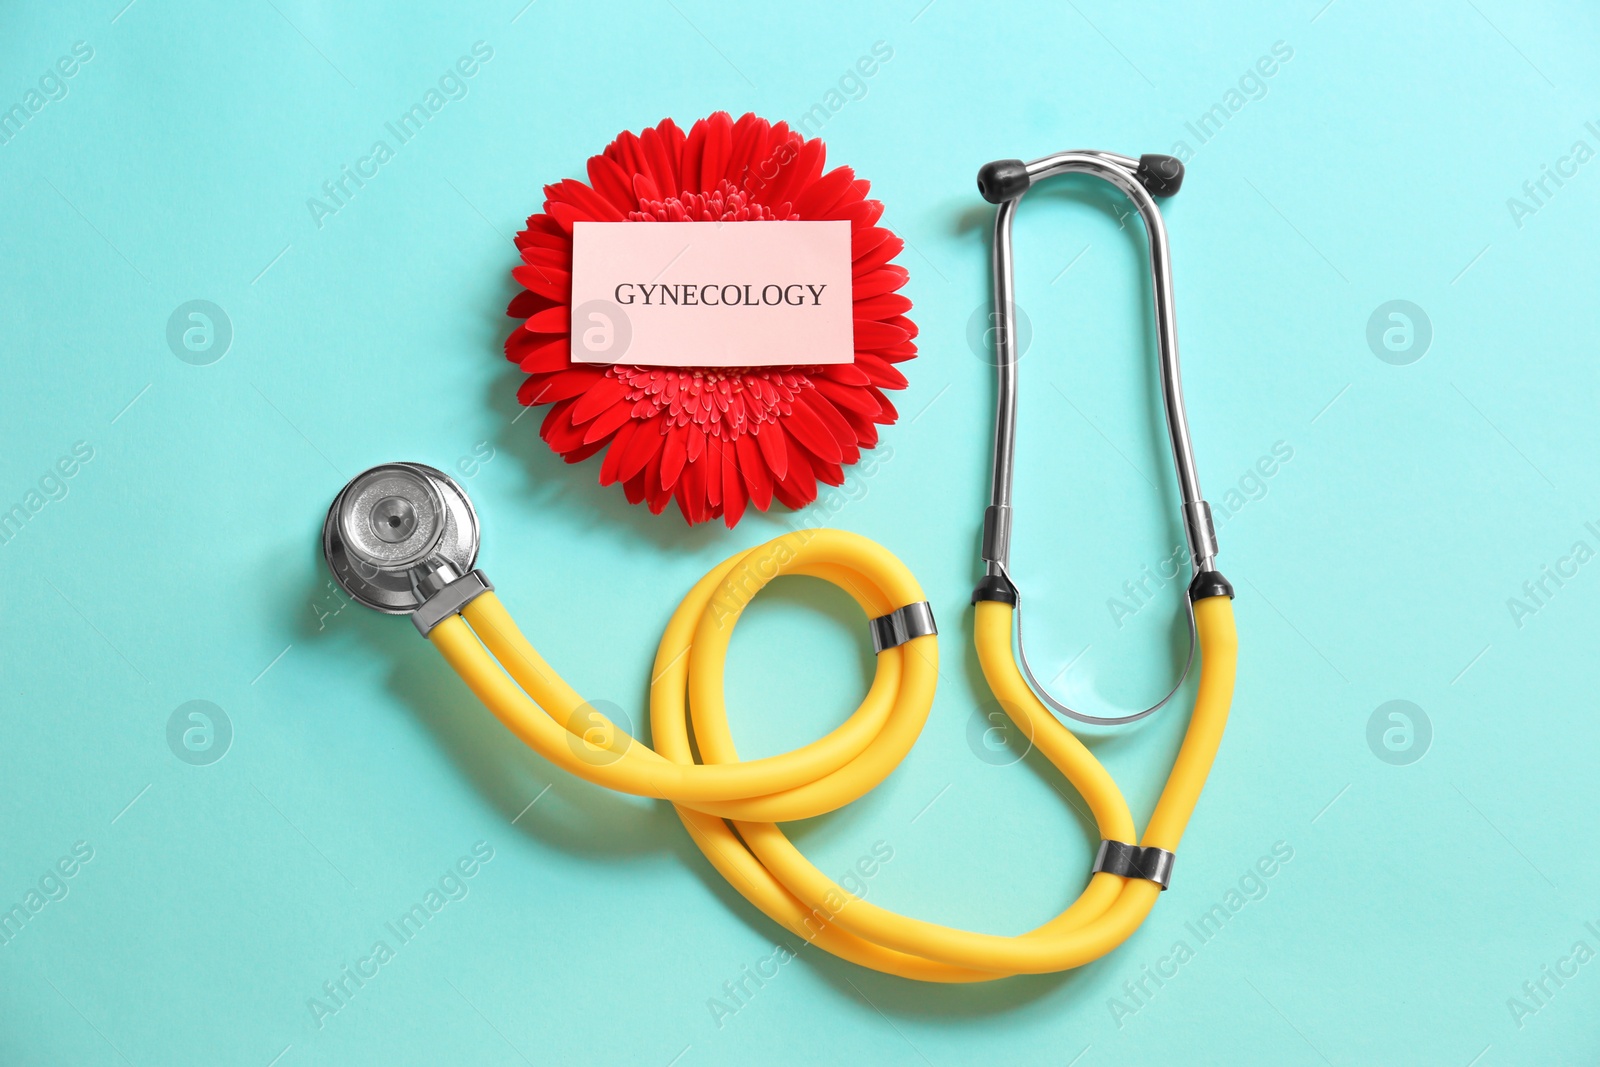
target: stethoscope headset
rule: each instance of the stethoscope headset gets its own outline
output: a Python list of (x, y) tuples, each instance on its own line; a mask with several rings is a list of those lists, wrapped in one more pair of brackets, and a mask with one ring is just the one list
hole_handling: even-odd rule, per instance
[[(1155, 199), (1178, 192), (1183, 166), (1172, 157), (1069, 150), (1029, 162), (1000, 160), (980, 169), (978, 189), (997, 209), (993, 234), (994, 336), (999, 379), (991, 500), (983, 522), (984, 575), (973, 594), (976, 651), (986, 682), (1017, 728), (1084, 796), (1103, 838), (1087, 886), (1072, 905), (1036, 929), (1016, 936), (984, 935), (904, 916), (852, 895), (807, 861), (778, 825), (842, 808), (877, 785), (900, 763), (921, 732), (934, 698), (939, 651), (932, 611), (917, 581), (900, 560), (869, 538), (836, 529), (797, 530), (733, 555), (702, 576), (673, 612), (657, 649), (650, 688), (650, 747), (617, 728), (553, 670), (522, 634), (476, 564), (480, 533), (473, 505), (451, 477), (420, 463), (390, 463), (363, 471), (337, 494), (323, 526), (323, 549), (333, 576), (355, 601), (383, 612), (406, 615), (505, 727), (551, 763), (592, 782), (626, 793), (668, 800), (708, 860), (749, 901), (797, 937), (860, 965), (922, 981), (967, 982), (1074, 968), (1112, 951), (1136, 930), (1170, 881), (1175, 853), (1218, 750), (1232, 698), (1237, 650), (1230, 586), (1214, 568), (1217, 545), (1209, 507), (1201, 496), (1182, 398), (1167, 234)], [(1149, 247), (1162, 391), (1193, 575), (1188, 591), (1189, 663), (1201, 661), (1194, 710), (1171, 773), (1142, 836), (1110, 773), (1053, 712), (1081, 722), (1112, 725), (1136, 721), (1165, 704), (1183, 683), (1150, 708), (1128, 715), (1098, 718), (1073, 710), (1038, 685), (1022, 654), (1018, 588), (1009, 567), (1017, 395), (1017, 354), (1010, 319), (1013, 302), (1012, 220), (1023, 195), (1037, 181), (1067, 173), (1091, 174), (1122, 190), (1144, 222)], [(860, 706), (828, 735), (782, 755), (741, 761), (729, 732), (722, 673), (734, 626), (751, 597), (775, 577), (804, 574), (835, 583), (863, 607), (876, 653), (876, 674)]]

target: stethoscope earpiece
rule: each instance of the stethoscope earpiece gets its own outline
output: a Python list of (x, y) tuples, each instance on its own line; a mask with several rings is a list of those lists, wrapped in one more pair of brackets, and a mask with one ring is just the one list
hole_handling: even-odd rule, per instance
[[(1051, 168), (1052, 156), (1029, 163), (1018, 159), (996, 160), (981, 166), (977, 178), (977, 186), (982, 197), (991, 204), (1000, 205), (1019, 198), (1029, 189), (1036, 178), (1074, 168)], [(1114, 162), (1132, 172), (1133, 177), (1154, 197), (1166, 199), (1180, 192), (1185, 173), (1183, 163), (1174, 156), (1159, 154), (1144, 154), (1136, 160), (1106, 152), (1082, 152), (1069, 154), (1090, 155)]]
[(348, 482), (330, 506), (323, 528), (323, 553), (335, 581), (358, 603), (388, 614), (413, 614), (447, 586), (472, 572), (479, 546), (479, 529), (475, 510), (460, 485), (439, 470), (419, 463), (389, 463), (367, 469)]

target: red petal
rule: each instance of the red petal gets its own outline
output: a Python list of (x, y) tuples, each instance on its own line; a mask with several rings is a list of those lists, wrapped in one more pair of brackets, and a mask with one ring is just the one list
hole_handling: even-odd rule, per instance
[(628, 419), (618, 428), (609, 445), (599, 473), (599, 484), (603, 486), (610, 485), (620, 480), (619, 476), (623, 455), (631, 440), (641, 424)]
[(548, 374), (570, 369), (570, 339), (565, 337), (554, 340), (536, 338), (524, 332), (519, 332), (519, 335), (537, 343), (533, 347), (522, 350), (523, 354), (517, 360), (521, 370), (530, 374)]
[(543, 310), (529, 317), (523, 327), (528, 331), (536, 333), (566, 334), (570, 333), (570, 309), (565, 305), (558, 305)]
[(624, 212), (637, 208), (637, 201), (633, 196), (629, 176), (611, 159), (602, 154), (591, 157), (587, 166), (587, 172), (593, 188), (617, 209)]
[(598, 453), (605, 445), (604, 441), (592, 442), (594, 443), (583, 444), (563, 455), (564, 462), (568, 464), (576, 464)]
[(825, 365), (812, 375), (814, 381), (819, 379), (828, 380), (846, 386), (865, 386), (871, 384), (871, 379), (854, 363)]
[(583, 446), (582, 432), (572, 426), (569, 416), (571, 405), (569, 401), (552, 406), (544, 419), (540, 429), (540, 435), (555, 452), (564, 455)]
[(665, 438), (661, 431), (662, 417), (658, 415), (640, 424), (629, 441), (623, 457), (619, 462), (618, 477), (626, 483), (646, 471), (651, 462), (659, 456), (664, 446)]
[(624, 403), (618, 403), (597, 417), (589, 423), (584, 435), (584, 444), (608, 440), (623, 426), (634, 424), (631, 415), (631, 405)]
[(863, 299), (857, 296), (853, 305), (853, 318), (860, 319), (888, 320), (911, 310), (912, 304), (909, 298), (897, 293), (885, 293)]
[(882, 410), (877, 421), (886, 425), (892, 424), (898, 420), (898, 411), (893, 402), (876, 387), (870, 391), (879, 404)]
[(816, 390), (812, 389), (801, 393), (796, 399), (796, 406), (803, 404), (813, 412), (827, 428), (842, 456), (841, 463), (852, 464), (859, 460), (859, 450), (856, 444), (856, 435), (850, 424), (829, 401)]
[(881, 412), (879, 404), (867, 390), (858, 386), (843, 385), (826, 378), (813, 378), (816, 389), (836, 407), (857, 412), (869, 419)]
[(525, 329), (517, 328), (509, 334), (504, 344), (504, 349), (507, 359), (513, 362), (519, 362), (533, 351), (543, 345), (550, 343), (551, 338), (528, 333)]
[(841, 199), (854, 180), (854, 170), (846, 166), (841, 166), (828, 173), (803, 191), (794, 202), (794, 210), (804, 219), (819, 219)]
[(855, 257), (852, 268), (854, 276), (858, 276), (886, 265), (903, 250), (904, 240), (892, 234), (889, 238), (875, 244), (868, 250)]
[(651, 459), (645, 469), (643, 476), (647, 507), (655, 514), (660, 514), (673, 497), (671, 490), (663, 488), (660, 484), (660, 471), (663, 453), (659, 450)]
[(625, 498), (632, 504), (637, 505), (645, 501), (645, 475), (641, 473), (623, 483)]
[(543, 306), (536, 294), (523, 290), (514, 295), (508, 305), (507, 315), (514, 318), (525, 319)]
[(897, 315), (884, 321), (888, 324), (904, 330), (907, 335), (908, 339), (915, 338), (918, 334), (918, 329), (914, 322), (904, 315)]
[(752, 430), (760, 450), (766, 461), (767, 468), (771, 471), (775, 481), (782, 481), (787, 474), (789, 447), (786, 433), (777, 421), (762, 423)]
[(782, 175), (782, 164), (785, 159), (791, 159), (798, 150), (801, 140), (798, 135), (789, 130), (787, 123), (779, 122), (767, 131), (764, 143), (753, 157), (744, 187), (751, 195), (753, 202), (765, 205), (771, 204), (772, 183)]
[(547, 298), (556, 303), (565, 305), (570, 302), (571, 292), (570, 274), (547, 267), (542, 268), (531, 265), (523, 265), (512, 269), (513, 278), (527, 289)]
[(784, 505), (793, 509), (799, 509), (817, 498), (816, 477), (805, 455), (798, 445), (791, 445), (793, 452), (790, 476), (775, 483), (774, 494)]
[(858, 351), (856, 355), (856, 363), (869, 377), (876, 387), (891, 389), (904, 389), (908, 384), (903, 374), (890, 363), (869, 352)]
[(711, 517), (706, 494), (704, 462), (686, 465), (683, 475), (678, 484), (675, 496), (686, 521), (692, 525), (702, 522)]
[(570, 247), (570, 235), (563, 231), (560, 225), (545, 214), (540, 213), (529, 216), (525, 221), (525, 229), (517, 235), (515, 242), (519, 250), (528, 247)]
[(682, 179), (682, 162), (686, 138), (686, 134), (671, 118), (663, 120), (656, 128), (661, 139), (664, 153), (671, 168), (671, 179), (669, 183), (674, 190), (679, 192), (687, 190)]
[(604, 154), (615, 162), (627, 174), (632, 175), (640, 173), (644, 166), (638, 138), (630, 131), (624, 131), (608, 146)]
[(625, 216), (619, 208), (587, 185), (574, 179), (566, 179), (558, 187), (555, 204), (568, 203), (581, 210), (593, 221), (605, 221), (616, 222), (625, 221)]
[(747, 112), (735, 122), (733, 132), (733, 146), (728, 165), (728, 179), (744, 191), (749, 191), (754, 181), (751, 171), (765, 156), (770, 125), (765, 121), (752, 113)]
[(547, 267), (570, 272), (572, 256), (570, 244), (564, 244), (557, 246), (548, 246), (540, 244), (529, 244), (519, 249), (520, 258), (525, 264), (542, 269)]
[(740, 520), (744, 512), (747, 500), (739, 469), (739, 460), (735, 444), (731, 442), (724, 442), (721, 451), (723, 458), (721, 473), (721, 484), (723, 500), (724, 521), (727, 528), (732, 529)]
[(717, 437), (708, 437), (706, 450), (701, 463), (705, 470), (706, 497), (713, 510), (720, 508), (723, 499), (722, 486), (722, 475), (724, 463), (722, 456), (725, 446)]
[(815, 181), (824, 165), (825, 148), (821, 140), (802, 140), (795, 147), (795, 153), (788, 163), (780, 168), (779, 173), (766, 191), (764, 202), (773, 205), (793, 201), (798, 193)]
[(663, 489), (671, 489), (676, 483), (687, 462), (687, 450), (685, 446), (686, 432), (683, 427), (673, 427), (667, 432), (662, 454), (662, 462), (660, 476), (660, 483)]
[(641, 154), (649, 175), (657, 189), (665, 191), (669, 195), (676, 195), (682, 191), (678, 185), (676, 165), (660, 132), (654, 128), (647, 128), (640, 136)]
[(836, 205), (821, 215), (821, 220), (832, 220), (847, 221), (857, 227), (870, 227), (876, 224), (883, 214), (884, 206), (879, 200), (852, 199), (853, 189)]
[(855, 319), (854, 324), (854, 345), (859, 350), (877, 350), (887, 348), (905, 342), (910, 336), (906, 330), (900, 327), (873, 320)]
[(546, 207), (547, 214), (558, 223), (563, 231), (570, 234), (573, 222), (581, 221), (595, 221), (589, 212), (583, 208), (563, 201), (549, 201)]
[(704, 191), (704, 186), (701, 180), (701, 166), (707, 132), (707, 120), (703, 119), (694, 123), (687, 135), (681, 155), (681, 167), (679, 182), (682, 191)]
[(519, 401), (528, 406), (535, 406), (549, 403), (541, 398), (542, 394), (549, 389), (552, 383), (560, 376), (561, 372), (554, 374), (532, 375), (524, 381), (518, 392)]
[(905, 268), (893, 265), (886, 265), (871, 273), (854, 272), (853, 299), (860, 300), (898, 290), (907, 282), (909, 275)]
[(852, 233), (851, 248), (852, 260), (858, 260), (890, 239), (894, 237), (893, 233), (887, 229), (876, 227), (855, 229)]
[(622, 406), (625, 412), (631, 408), (631, 404), (624, 405), (628, 390), (622, 381), (608, 374), (603, 374), (601, 378), (578, 399), (573, 411), (573, 421), (575, 425), (588, 422), (604, 411), (614, 406)]
[(798, 396), (788, 416), (781, 421), (785, 430), (811, 453), (828, 462), (837, 463), (844, 459), (839, 443), (834, 437), (828, 425), (807, 405)]
[(605, 376), (603, 369), (585, 366), (575, 366), (571, 369), (560, 373), (551, 377), (546, 387), (538, 393), (537, 403), (546, 404), (564, 400), (578, 396), (586, 392)]
[(751, 501), (759, 510), (766, 511), (770, 505), (773, 488), (773, 482), (768, 463), (753, 434), (741, 434), (736, 443), (738, 466)]
[(732, 152), (732, 118), (726, 111), (719, 111), (710, 116), (708, 120), (702, 161), (699, 176), (700, 185), (691, 191), (709, 191), (728, 176), (728, 165)]
[(663, 199), (663, 194), (647, 174), (636, 174), (633, 179), (633, 186), (636, 197), (642, 201), (658, 201)]
[(864, 452), (875, 447), (878, 443), (879, 437), (876, 425), (872, 418), (863, 416), (858, 413), (846, 408), (841, 410), (855, 432), (860, 449)]

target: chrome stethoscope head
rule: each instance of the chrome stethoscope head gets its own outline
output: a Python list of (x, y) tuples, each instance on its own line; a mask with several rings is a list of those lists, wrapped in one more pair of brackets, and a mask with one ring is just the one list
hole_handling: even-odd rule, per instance
[[(1018, 657), (1023, 673), (1039, 698), (1056, 712), (1086, 724), (1115, 725), (1137, 721), (1165, 705), (1182, 685), (1194, 661), (1196, 631), (1191, 602), (1200, 595), (1233, 594), (1213, 565), (1218, 549), (1210, 508), (1201, 495), (1182, 396), (1168, 240), (1156, 199), (1177, 193), (1184, 177), (1182, 162), (1171, 156), (1146, 155), (1138, 159), (1106, 152), (1077, 150), (1058, 153), (1029, 162), (1006, 160), (992, 162), (979, 169), (978, 186), (982, 197), (997, 205), (992, 245), (993, 317), (998, 384), (991, 502), (985, 514), (981, 552), (987, 571), (972, 600), (995, 600), (1018, 605)], [(1162, 393), (1194, 578), (1186, 602), (1191, 643), (1183, 672), (1165, 696), (1153, 706), (1131, 714), (1106, 718), (1077, 712), (1049, 694), (1028, 667), (1021, 634), (1020, 596), (1009, 569), (1017, 398), (1016, 344), (1011, 322), (1014, 299), (1012, 223), (1019, 200), (1035, 182), (1067, 172), (1089, 174), (1116, 186), (1133, 202), (1146, 228), (1155, 305), (1156, 334)]]
[(474, 567), (479, 547), (479, 528), (475, 510), (461, 487), (441, 471), (419, 463), (389, 463), (370, 468), (349, 481), (330, 506), (323, 528), (323, 553), (335, 581), (357, 602), (384, 613), (410, 615), (424, 636), (437, 622), (492, 585)]

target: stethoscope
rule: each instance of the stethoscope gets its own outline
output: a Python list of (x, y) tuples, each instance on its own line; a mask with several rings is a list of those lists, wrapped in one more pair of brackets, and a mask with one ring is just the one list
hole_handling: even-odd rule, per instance
[[(979, 191), (998, 208), (993, 252), (999, 381), (992, 498), (984, 520), (985, 575), (973, 595), (975, 641), (982, 672), (1000, 705), (1037, 749), (1076, 787), (1091, 809), (1102, 838), (1088, 884), (1074, 904), (1038, 928), (1017, 936), (981, 934), (903, 916), (849, 893), (804, 858), (777, 824), (834, 811), (875, 787), (900, 763), (921, 732), (933, 701), (939, 656), (933, 613), (917, 581), (900, 560), (869, 538), (836, 529), (797, 530), (733, 555), (699, 579), (672, 614), (658, 647), (650, 683), (651, 747), (627, 735), (560, 677), (523, 636), (476, 563), (480, 536), (476, 512), (457, 482), (430, 466), (397, 462), (372, 468), (351, 479), (331, 505), (323, 529), (323, 552), (335, 579), (357, 602), (390, 614), (405, 614), (501, 722), (548, 761), (592, 782), (631, 794), (669, 800), (706, 858), (746, 898), (795, 936), (854, 963), (921, 981), (965, 982), (1074, 968), (1110, 952), (1136, 930), (1170, 880), (1175, 851), (1217, 752), (1231, 701), (1237, 655), (1230, 586), (1214, 569), (1216, 540), (1195, 472), (1181, 396), (1166, 234), (1153, 196), (1176, 193), (1183, 173), (1176, 159), (1082, 151), (987, 164), (980, 172)], [(1047, 695), (1012, 647), (1019, 595), (1008, 570), (1016, 408), (1016, 354), (1007, 319), (1012, 297), (1011, 222), (1018, 202), (1032, 183), (1062, 173), (1088, 173), (1112, 183), (1134, 202), (1149, 234), (1164, 400), (1195, 574), (1188, 591), (1189, 626), (1201, 662), (1195, 708), (1171, 774), (1142, 837), (1115, 782), (1086, 746), (1050, 712), (1101, 724), (1133, 721), (1156, 709), (1106, 720), (1083, 716)], [(826, 736), (782, 755), (741, 761), (728, 730), (722, 671), (732, 633), (745, 606), (772, 578), (802, 574), (831, 581), (862, 605), (876, 653), (875, 676), (858, 709)], [(543, 604), (541, 620), (565, 610)]]

